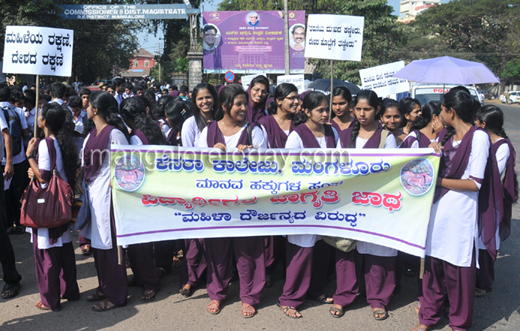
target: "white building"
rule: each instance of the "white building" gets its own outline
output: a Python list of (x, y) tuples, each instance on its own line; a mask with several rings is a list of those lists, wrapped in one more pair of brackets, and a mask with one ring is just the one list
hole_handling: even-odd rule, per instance
[(402, 21), (406, 23), (415, 19), (416, 16), (432, 6), (440, 5), (442, 0), (401, 0), (400, 5), (400, 16), (399, 21)]

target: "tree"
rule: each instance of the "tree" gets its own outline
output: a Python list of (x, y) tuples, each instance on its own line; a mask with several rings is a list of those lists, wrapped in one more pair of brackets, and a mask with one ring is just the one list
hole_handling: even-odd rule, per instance
[[(502, 89), (508, 79), (507, 75), (506, 66), (512, 60), (518, 57), (520, 49), (518, 34), (520, 23), (519, 19), (520, 11), (520, 0), (497, 1), (493, 0), (455, 0), (429, 9), (418, 17), (412, 26), (415, 31), (416, 38), (409, 40), (408, 48), (413, 56), (414, 52), (422, 53), (426, 57), (445, 55), (451, 55), (461, 58), (476, 60), (484, 63), (501, 78)], [(439, 49), (445, 52), (437, 55)]]

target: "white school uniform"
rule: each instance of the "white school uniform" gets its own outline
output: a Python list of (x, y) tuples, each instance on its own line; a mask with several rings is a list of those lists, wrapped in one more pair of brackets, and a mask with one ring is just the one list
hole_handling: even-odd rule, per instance
[[(40, 228), (37, 232), (38, 249), (47, 249), (57, 247), (62, 247), (63, 245), (72, 241), (72, 235), (70, 230), (65, 231), (62, 236), (60, 236), (54, 244), (50, 244), (49, 229), (44, 228)], [(51, 166), (51, 162), (46, 140), (41, 140), (38, 149), (38, 166), (40, 170), (52, 171)], [(56, 138), (52, 138), (56, 152), (56, 167), (62, 179), (67, 182), (67, 180), (60, 148)], [(33, 242), (32, 229), (27, 227), (27, 232), (31, 233), (30, 241)], [(43, 188), (47, 187), (48, 183), (41, 184), (42, 189)]]
[(195, 116), (191, 116), (184, 122), (182, 128), (181, 133), (181, 137), (182, 143), (184, 147), (193, 147), (197, 146), (196, 142), (199, 138), (201, 134), (201, 130), (199, 130), (199, 129), (196, 122)]
[[(251, 136), (253, 148), (258, 149), (263, 148), (267, 148), (267, 140), (262, 131), (257, 125), (252, 131)], [(231, 136), (224, 136), (226, 148), (234, 148), (238, 146), (238, 142), (243, 131), (248, 125), (244, 125), (239, 131)], [(208, 147), (207, 142), (207, 136), (208, 130), (206, 126), (201, 134), (196, 143), (196, 147)], [(183, 146), (187, 146), (184, 144), (184, 140), (182, 140)]]
[[(309, 234), (303, 235), (287, 235), (287, 240), (291, 243), (300, 247), (313, 247), (317, 241), (321, 240), (321, 236)], [(292, 131), (289, 135), (285, 147), (287, 149), (300, 149), (305, 148), (302, 139), (296, 131)], [(324, 137), (316, 137), (317, 140), (321, 148), (327, 148), (325, 135)], [(334, 133), (336, 145), (339, 139), (339, 136), (336, 130), (332, 128)], [(304, 123), (300, 125), (305, 125)]]
[[(361, 241), (357, 241), (357, 249), (360, 254), (367, 254), (375, 256), (384, 257), (392, 257), (397, 256), (397, 250), (384, 246), (372, 243)], [(394, 136), (389, 134), (386, 139), (384, 148), (397, 148), (396, 140)], [(364, 139), (358, 136), (356, 139), (355, 149), (362, 149), (368, 141), (370, 139)], [(341, 142), (341, 147), (343, 148), (343, 142)]]
[(144, 144), (140, 138), (136, 135), (132, 135), (130, 138), (130, 145), (137, 145), (139, 146), (144, 145)]
[[(16, 113), (19, 117), (22, 130), (24, 130), (28, 128), (27, 121), (26, 119), (24, 110), (21, 108), (16, 107), (12, 106), (9, 102), (0, 102), (0, 106), (1, 108), (8, 107), (13, 108)], [(17, 155), (13, 155), (12, 162), (13, 160), (13, 165), (22, 163), (26, 160), (26, 156), (25, 152), (23, 136), (22, 139), (20, 143), (21, 145), (21, 151)], [(4, 165), (5, 167), (6, 161), (5, 156), (2, 161), (2, 165)], [(3, 134), (1, 139), (3, 140)]]
[[(111, 220), (110, 215), (111, 193), (110, 179), (111, 179), (110, 163), (111, 157), (111, 144), (128, 145), (128, 142), (124, 134), (119, 129), (112, 129), (107, 147), (108, 152), (103, 155), (105, 155), (102, 166), (93, 182), (87, 185), (89, 192), (89, 201), (91, 213), (91, 222), (81, 231), (81, 235), (86, 238), (91, 239), (91, 245), (93, 248), (107, 250), (112, 249), (113, 245), (111, 235)], [(83, 147), (84, 150), (90, 136), (90, 133), (85, 139)]]
[[(425, 254), (448, 262), (458, 267), (471, 267), (473, 251), (478, 239), (478, 192), (449, 190), (440, 200), (433, 204), (430, 219)], [(474, 134), (471, 144), (471, 151), (468, 165), (461, 179), (470, 179), (470, 176), (476, 178), (483, 179), (489, 153), (490, 144), (488, 134), (478, 129)], [(454, 146), (460, 145), (460, 141), (453, 141)], [(481, 184), (475, 181), (476, 186), (480, 189)], [(474, 257), (478, 260), (478, 256)]]
[[(510, 150), (508, 144), (503, 144), (497, 149), (496, 156), (498, 168), (501, 178), (505, 170), (510, 154)], [(497, 228), (496, 235), (496, 246), (497, 252), (500, 248), (501, 241), (499, 233), (500, 228)], [(479, 237), (478, 242), (478, 249), (487, 250), (483, 242), (481, 237)], [(505, 138), (499, 138), (496, 143)]]

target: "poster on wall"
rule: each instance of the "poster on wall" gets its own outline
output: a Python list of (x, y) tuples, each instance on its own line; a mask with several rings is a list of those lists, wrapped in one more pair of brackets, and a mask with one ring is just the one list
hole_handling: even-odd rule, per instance
[[(204, 73), (222, 73), (228, 70), (238, 73), (285, 73), (285, 39), (283, 11), (216, 11), (203, 13), (203, 39)], [(305, 35), (305, 11), (289, 11), (289, 22), (290, 68), (291, 73), (303, 73), (304, 69)]]

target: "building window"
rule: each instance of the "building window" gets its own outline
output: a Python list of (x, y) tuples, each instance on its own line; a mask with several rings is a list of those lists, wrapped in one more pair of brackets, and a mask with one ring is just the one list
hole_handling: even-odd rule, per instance
[(149, 60), (145, 60), (144, 65), (146, 66), (144, 67), (149, 67)]
[(138, 65), (138, 59), (135, 59), (133, 63), (133, 64), (134, 67), (138, 67), (139, 63)]

